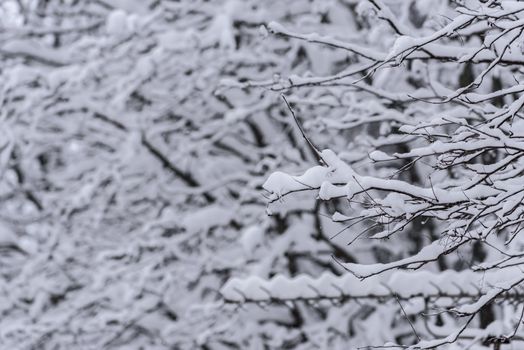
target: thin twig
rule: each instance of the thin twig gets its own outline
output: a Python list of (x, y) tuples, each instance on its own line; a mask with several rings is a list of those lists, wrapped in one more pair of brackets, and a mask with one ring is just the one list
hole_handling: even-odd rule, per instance
[(414, 334), (420, 343), (421, 339), (420, 336), (419, 336), (414, 327), (412, 323), (404, 309), (399, 299), (397, 294), (394, 294), (395, 297), (406, 319), (410, 325), (412, 329)]
[(303, 137), (307, 142), (312, 151), (317, 155), (319, 162), (320, 160), (323, 164), (327, 165), (327, 163), (323, 158), (320, 151), (318, 149), (306, 135), (294, 111), (284, 95), (282, 93), (281, 97), (285, 102), (294, 119), (294, 120), (298, 127)]

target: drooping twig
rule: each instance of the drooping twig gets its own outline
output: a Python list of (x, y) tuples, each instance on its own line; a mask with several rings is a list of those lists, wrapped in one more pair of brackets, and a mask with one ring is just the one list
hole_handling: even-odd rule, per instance
[(420, 336), (419, 336), (414, 327), (412, 323), (404, 309), (399, 299), (397, 294), (394, 294), (395, 298), (401, 309), (401, 310), (409, 324), (410, 324), (411, 329), (412, 329), (414, 334), (420, 343), (421, 339)]
[(318, 149), (307, 136), (304, 131), (294, 111), (284, 95), (282, 94), (281, 96), (288, 108), (291, 113), (293, 118), (299, 129), (301, 133), (301, 134), (308, 144), (313, 153), (317, 155), (319, 161), (327, 165), (326, 161), (323, 158), (320, 151)]

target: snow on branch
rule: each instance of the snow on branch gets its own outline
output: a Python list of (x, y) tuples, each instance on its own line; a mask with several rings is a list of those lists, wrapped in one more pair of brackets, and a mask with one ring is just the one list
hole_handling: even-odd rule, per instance
[(467, 270), (458, 272), (451, 270), (436, 273), (427, 271), (398, 271), (387, 277), (381, 275), (362, 280), (350, 274), (336, 276), (327, 272), (316, 278), (306, 275), (301, 275), (291, 278), (279, 275), (269, 279), (265, 279), (255, 276), (244, 278), (233, 278), (220, 290), (225, 301), (233, 303), (281, 303), (297, 301), (317, 301), (325, 299), (342, 302), (357, 299), (369, 299), (388, 300), (397, 297), (402, 300), (410, 300), (414, 298), (421, 298), (429, 300), (434, 303), (441, 299), (438, 305), (454, 307), (458, 299), (462, 305), (452, 311), (464, 316), (468, 316), (477, 312), (488, 302), (498, 298), (502, 301), (513, 302), (521, 302), (524, 298), (524, 292), (521, 285), (523, 278), (516, 279), (512, 277), (518, 269), (514, 268), (502, 271), (478, 272)]
[[(346, 148), (335, 146), (322, 152), (326, 164), (307, 167), (301, 174), (274, 172), (262, 186), (269, 193), (268, 212), (275, 206), (285, 206), (289, 199), (311, 193), (311, 198), (325, 203), (334, 212), (332, 221), (345, 225), (333, 238), (346, 230), (351, 248), (361, 242), (397, 252), (380, 262), (336, 262), (348, 272), (348, 276), (311, 279), (301, 276), (291, 280), (280, 277), (267, 281), (252, 279), (231, 282), (223, 292), (234, 302), (329, 298), (356, 298), (401, 295), (405, 290), (396, 290), (384, 276), (411, 276), (411, 282), (404, 280), (413, 294), (404, 294), (405, 299), (419, 295), (431, 297), (463, 292), (462, 286), (471, 282), (468, 276), (484, 276), (487, 288), (468, 295), (469, 302), (453, 307), (454, 316), (469, 318), (445, 335), (413, 343), (412, 348), (425, 349), (453, 344), (471, 328), (480, 312), (497, 300), (508, 300), (521, 293), (523, 257), (524, 185), (524, 98), (522, 83), (524, 5), (517, 1), (462, 1), (462, 7), (449, 8), (442, 20), (429, 24), (423, 20), (418, 30), (410, 29), (409, 22), (428, 15), (414, 2), (406, 12), (388, 7), (388, 1), (369, 0), (371, 6), (359, 5), (359, 10), (383, 21), (372, 41), (365, 37), (330, 35), (288, 27), (272, 22), (268, 27), (273, 34), (308, 45), (319, 45), (351, 57), (343, 70), (323, 75), (306, 72), (301, 76), (292, 76), (258, 84), (275, 91), (286, 91), (297, 107), (323, 106), (322, 114), (308, 125), (324, 130), (348, 132)], [(458, 272), (452, 284), (440, 277), (450, 275), (443, 272), (428, 279), (426, 271), (400, 272), (395, 270), (416, 270), (430, 263), (431, 268), (449, 266), (451, 253), (459, 254), (468, 250), (480, 263), (456, 264), (467, 270)], [(415, 250), (411, 245), (408, 252), (397, 246), (416, 236)], [(420, 291), (414, 280), (425, 286)], [(433, 284), (442, 288), (436, 291)]]

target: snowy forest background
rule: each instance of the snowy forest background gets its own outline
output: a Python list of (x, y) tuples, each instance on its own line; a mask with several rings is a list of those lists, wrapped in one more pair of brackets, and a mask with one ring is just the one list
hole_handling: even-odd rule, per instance
[(524, 349), (524, 289), (524, 236), (521, 232), (524, 219), (524, 82), (524, 2), (489, 0), (1, 0), (0, 11), (0, 349), (499, 349)]

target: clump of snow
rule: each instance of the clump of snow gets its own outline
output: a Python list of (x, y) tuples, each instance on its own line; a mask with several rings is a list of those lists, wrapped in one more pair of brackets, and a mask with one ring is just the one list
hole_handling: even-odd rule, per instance
[[(403, 35), (403, 36), (398, 37), (394, 43), (394, 44), (387, 57), (386, 56), (386, 60), (389, 60), (403, 53), (404, 53), (417, 44), (417, 40), (412, 37)], [(398, 56), (397, 61), (399, 57)]]
[(243, 233), (241, 239), (241, 243), (246, 254), (250, 254), (254, 252), (257, 247), (263, 243), (264, 235), (264, 229), (259, 226), (251, 226), (246, 229)]
[(107, 18), (106, 26), (106, 30), (108, 34), (118, 36), (127, 34), (129, 29), (128, 22), (128, 14), (124, 10), (120, 9), (116, 9), (111, 12)]
[(394, 158), (381, 151), (380, 151), (377, 150), (370, 153), (369, 156), (373, 161), (385, 161), (394, 159)]
[(222, 207), (216, 205), (214, 206), (209, 206), (189, 214), (182, 220), (182, 224), (188, 232), (194, 233), (207, 230), (213, 227), (226, 225), (232, 220), (234, 213), (230, 209)]
[(269, 36), (269, 32), (266, 26), (264, 25), (260, 25), (259, 30), (260, 35), (264, 38), (267, 38)]
[(278, 34), (281, 33), (286, 32), (286, 29), (280, 24), (274, 21), (271, 21), (267, 26), (268, 31), (274, 34)]

